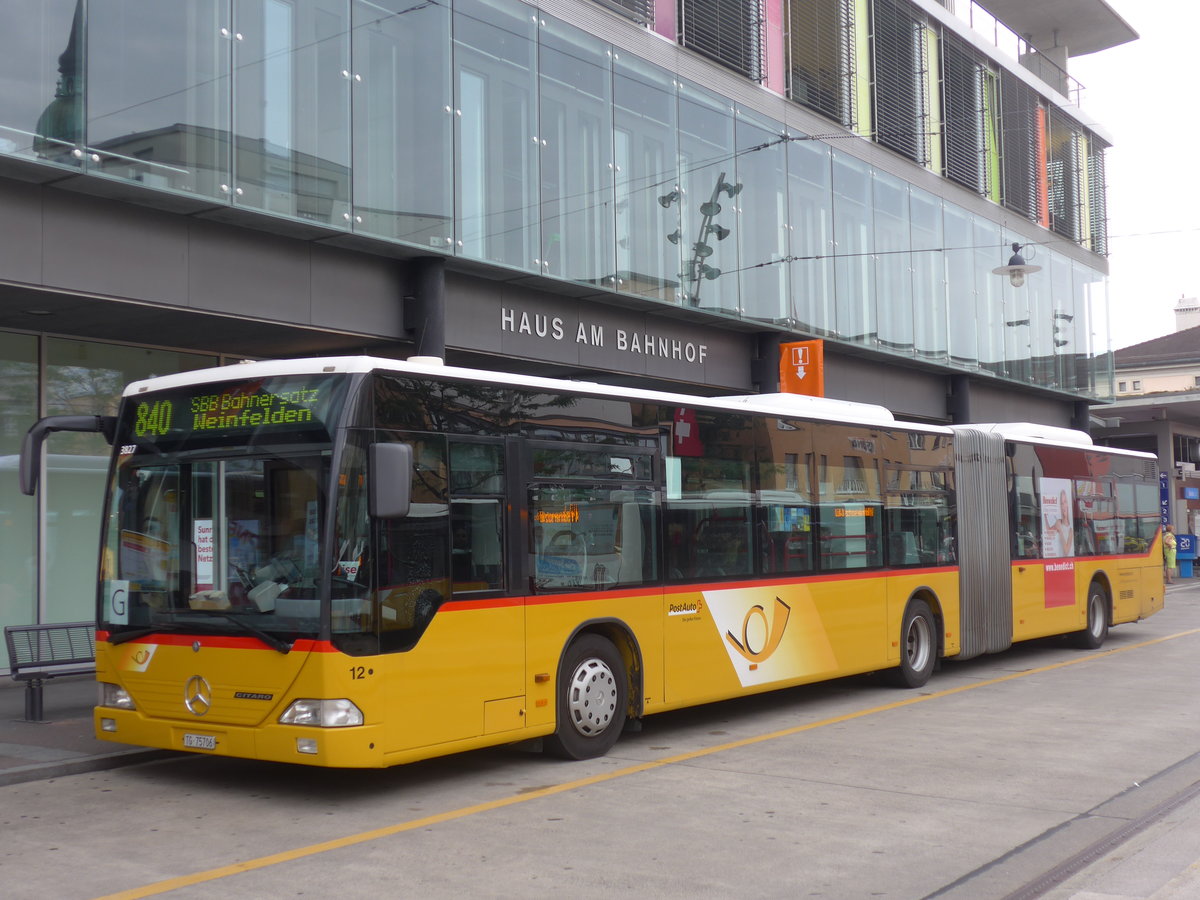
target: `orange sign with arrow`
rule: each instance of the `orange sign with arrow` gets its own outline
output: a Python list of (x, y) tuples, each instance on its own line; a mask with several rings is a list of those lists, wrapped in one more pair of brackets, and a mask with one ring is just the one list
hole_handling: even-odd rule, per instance
[(824, 369), (823, 340), (817, 339), (808, 341), (787, 343), (780, 344), (780, 381), (781, 391), (820, 397), (824, 397)]

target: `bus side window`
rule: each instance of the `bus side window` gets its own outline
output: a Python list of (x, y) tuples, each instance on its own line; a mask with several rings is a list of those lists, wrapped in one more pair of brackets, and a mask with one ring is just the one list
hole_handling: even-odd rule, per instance
[[(879, 464), (874, 452), (874, 440), (859, 437), (856, 431), (845, 430), (845, 434), (856, 452), (827, 456), (823, 453), (818, 482), (820, 502), (817, 508), (820, 536), (818, 545), (819, 565), (822, 570), (843, 570), (873, 568), (882, 565), (884, 554), (881, 537), (883, 498)], [(860, 450), (853, 441), (863, 445)]]
[(770, 502), (770, 498), (759, 497), (763, 501), (763, 514), (765, 521), (762, 544), (763, 568), (764, 573), (799, 573), (812, 571), (814, 567), (812, 544), (813, 540), (812, 511), (809, 505), (798, 505), (796, 501)]
[(572, 485), (566, 486), (537, 485), (530, 490), (530, 546), (532, 589), (536, 592), (607, 589), (620, 585), (642, 584), (657, 579), (657, 547), (658, 509), (655, 495), (650, 490), (619, 487)]
[(728, 577), (751, 574), (753, 566), (754, 522), (751, 487), (751, 464), (745, 460), (700, 456), (667, 458), (667, 577), (673, 580), (683, 580)]
[(694, 530), (695, 564), (693, 574), (702, 577), (723, 577), (750, 574), (752, 531), (748, 496), (742, 500), (714, 495), (712, 515), (699, 521)]
[(496, 443), (480, 443), (452, 441), (450, 447), (450, 506), (452, 537), (452, 573), (454, 593), (498, 590), (504, 587), (503, 560), (504, 537), (503, 530), (503, 445)]
[(377, 531), (379, 542), (377, 570), (379, 614), (380, 650), (385, 653), (406, 650), (415, 644), (439, 607), (449, 596), (450, 517), (446, 494), (447, 475), (445, 437), (430, 435), (414, 436), (408, 440), (413, 446), (412, 486), (410, 511), (406, 518), (382, 521)]
[(1075, 553), (1082, 556), (1114, 552), (1111, 548), (1116, 545), (1115, 534), (1117, 522), (1111, 484), (1097, 481), (1075, 480), (1074, 487), (1076, 507), (1074, 516), (1075, 530)]
[(885, 495), (885, 532), (887, 536), (886, 565), (900, 567), (954, 562), (956, 554), (952, 514), (951, 480), (949, 471), (929, 469), (922, 470), (894, 467), (889, 468), (888, 483), (894, 488)]
[(1016, 526), (1013, 533), (1013, 559), (1032, 559), (1041, 557), (1041, 521), (1033, 477), (1026, 475), (1016, 475), (1013, 480), (1012, 493), (1010, 499), (1013, 505), (1012, 516)]

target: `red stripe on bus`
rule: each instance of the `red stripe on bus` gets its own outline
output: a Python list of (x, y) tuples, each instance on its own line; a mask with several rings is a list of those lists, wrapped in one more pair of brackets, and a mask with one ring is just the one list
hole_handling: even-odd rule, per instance
[[(250, 636), (229, 636), (205, 634), (151, 633), (130, 643), (153, 644), (163, 646), (190, 646), (196, 641), (200, 641), (204, 647), (209, 648), (262, 650), (265, 645), (261, 640)], [(340, 652), (330, 642), (310, 639), (297, 639), (290, 649), (297, 652)], [(97, 641), (108, 642), (112, 632), (105, 630), (97, 630), (96, 637)]]

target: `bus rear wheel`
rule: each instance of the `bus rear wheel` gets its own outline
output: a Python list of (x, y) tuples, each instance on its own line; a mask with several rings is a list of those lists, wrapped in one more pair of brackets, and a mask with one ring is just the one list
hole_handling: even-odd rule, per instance
[(560, 666), (557, 693), (557, 730), (546, 740), (546, 750), (560, 758), (580, 760), (602, 756), (616, 743), (625, 723), (628, 700), (628, 684), (625, 666), (620, 653), (609, 640), (594, 634), (585, 634), (572, 643), (565, 653)]
[(1106, 640), (1108, 629), (1107, 597), (1102, 587), (1098, 583), (1094, 582), (1089, 586), (1087, 604), (1087, 624), (1083, 630), (1075, 634), (1075, 641), (1078, 648), (1091, 650), (1100, 648)]
[(928, 604), (924, 600), (912, 599), (905, 610), (900, 635), (900, 665), (889, 673), (890, 681), (898, 687), (917, 688), (927, 683), (934, 669), (937, 658), (937, 630), (936, 621)]

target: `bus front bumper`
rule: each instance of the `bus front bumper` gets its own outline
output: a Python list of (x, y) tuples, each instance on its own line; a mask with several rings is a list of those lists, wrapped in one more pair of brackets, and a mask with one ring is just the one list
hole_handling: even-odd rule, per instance
[(270, 722), (255, 727), (147, 718), (137, 711), (103, 707), (94, 707), (94, 725), (97, 738), (117, 743), (210, 755), (320, 766), (356, 768), (375, 768), (384, 766), (380, 728), (377, 724), (335, 728), (289, 725)]

